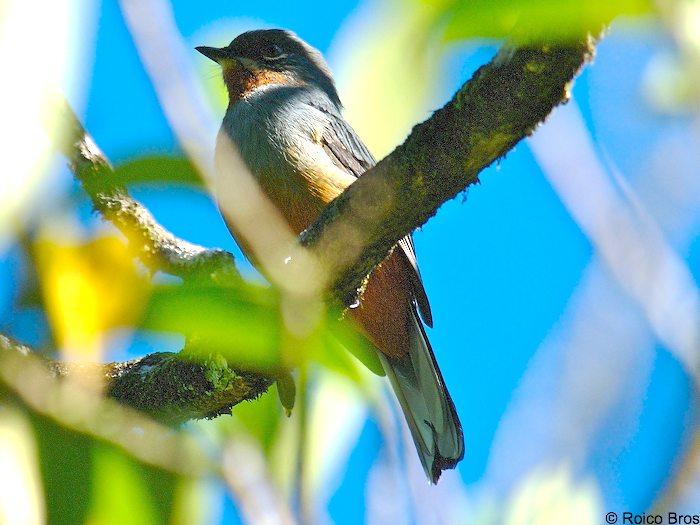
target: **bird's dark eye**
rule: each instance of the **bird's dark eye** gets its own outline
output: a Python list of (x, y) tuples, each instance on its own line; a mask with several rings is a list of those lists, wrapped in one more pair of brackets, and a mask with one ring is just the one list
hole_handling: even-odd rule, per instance
[(286, 56), (286, 54), (280, 46), (276, 44), (267, 44), (263, 49), (262, 54), (262, 58), (266, 60), (277, 60), (282, 58)]

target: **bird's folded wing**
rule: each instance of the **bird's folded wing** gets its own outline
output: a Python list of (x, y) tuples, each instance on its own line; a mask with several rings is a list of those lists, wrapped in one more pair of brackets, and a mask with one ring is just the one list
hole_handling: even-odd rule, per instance
[[(337, 167), (359, 178), (366, 171), (375, 165), (376, 161), (362, 141), (341, 115), (339, 110), (335, 106), (313, 102), (310, 104), (325, 115), (327, 123), (320, 138), (323, 149)], [(433, 323), (430, 305), (423, 284), (417, 262), (412, 236), (409, 235), (400, 240), (398, 244), (406, 262), (410, 265), (413, 271), (409, 272), (414, 299), (423, 320), (428, 326), (432, 327)]]

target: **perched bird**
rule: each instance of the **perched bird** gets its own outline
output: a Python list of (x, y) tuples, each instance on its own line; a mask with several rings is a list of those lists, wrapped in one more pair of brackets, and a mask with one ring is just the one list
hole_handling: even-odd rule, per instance
[[(328, 204), (376, 162), (361, 140), (341, 115), (342, 106), (329, 69), (321, 54), (291, 32), (282, 30), (257, 30), (241, 34), (225, 47), (196, 47), (198, 51), (221, 66), (229, 97), (229, 103), (217, 141), (216, 162), (218, 184), (234, 184), (233, 166), (226, 165), (222, 141), (229, 141), (264, 193), (277, 208), (296, 235), (307, 228)], [(376, 349), (402, 408), (425, 472), (432, 483), (436, 483), (443, 469), (453, 468), (463, 458), (464, 450), (462, 428), (452, 400), (447, 390), (419, 316), (432, 327), (432, 314), (419, 272), (412, 237), (408, 235), (371, 275), (359, 305), (350, 311)]]

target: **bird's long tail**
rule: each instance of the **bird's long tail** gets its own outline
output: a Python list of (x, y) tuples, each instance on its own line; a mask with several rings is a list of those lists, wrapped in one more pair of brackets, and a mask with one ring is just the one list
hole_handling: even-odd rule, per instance
[(425, 472), (432, 483), (437, 483), (442, 470), (454, 468), (464, 455), (464, 445), (462, 428), (452, 400), (446, 388), (422, 324), (414, 310), (409, 325), (409, 336), (410, 340), (409, 357), (393, 358), (380, 353), (380, 359), (403, 411)]

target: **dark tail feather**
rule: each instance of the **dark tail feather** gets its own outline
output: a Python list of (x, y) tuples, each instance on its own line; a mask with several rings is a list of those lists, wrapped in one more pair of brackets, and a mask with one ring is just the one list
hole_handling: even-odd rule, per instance
[(409, 358), (395, 359), (380, 354), (380, 358), (404, 413), (422, 464), (427, 476), (433, 484), (437, 482), (443, 470), (454, 468), (464, 455), (464, 445), (462, 428), (452, 400), (446, 388), (421, 322), (414, 311), (409, 331), (410, 341)]

